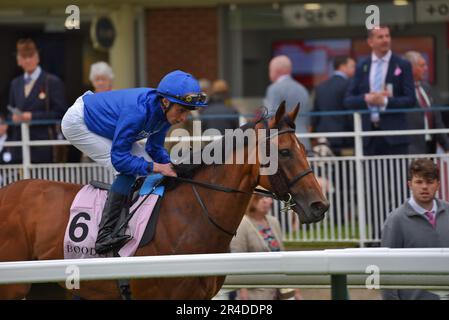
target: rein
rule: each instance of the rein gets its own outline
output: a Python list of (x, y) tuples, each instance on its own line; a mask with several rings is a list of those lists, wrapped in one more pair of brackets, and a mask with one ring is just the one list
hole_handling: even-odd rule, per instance
[(263, 195), (271, 197), (277, 200), (279, 200), (274, 193), (258, 188), (254, 188), (254, 192), (250, 192), (239, 190), (240, 189), (231, 188), (215, 184), (205, 183), (207, 182), (202, 182), (191, 179), (178, 177), (167, 176), (164, 178), (169, 179), (173, 179), (178, 181), (200, 186), (210, 189), (223, 192), (230, 193), (254, 194), (263, 194)]
[(202, 211), (206, 218), (216, 227), (225, 233), (231, 236), (235, 236), (237, 232), (231, 232), (225, 229), (218, 224), (210, 215), (208, 211), (206, 206), (200, 196), (195, 186), (196, 185), (210, 189), (222, 192), (230, 193), (253, 194), (263, 194), (264, 196), (268, 196), (276, 199), (276, 197), (273, 193), (257, 188), (252, 192), (248, 192), (237, 189), (227, 187), (219, 185), (196, 181), (191, 179), (176, 177), (167, 176), (166, 179), (172, 179), (191, 184), (194, 194), (202, 209)]

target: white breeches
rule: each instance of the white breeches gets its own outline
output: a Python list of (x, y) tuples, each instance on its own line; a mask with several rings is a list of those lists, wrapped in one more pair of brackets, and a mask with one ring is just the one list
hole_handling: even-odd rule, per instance
[[(84, 120), (84, 103), (81, 95), (67, 111), (62, 119), (61, 126), (62, 131), (67, 140), (73, 145), (97, 163), (106, 167), (112, 170), (112, 172), (116, 172), (111, 161), (111, 153), (112, 141), (104, 137), (98, 135), (90, 131), (87, 127)], [(142, 157), (148, 161), (152, 161), (147, 153), (143, 144), (136, 142), (132, 145), (131, 155)], [(82, 95), (93, 94), (89, 91)]]

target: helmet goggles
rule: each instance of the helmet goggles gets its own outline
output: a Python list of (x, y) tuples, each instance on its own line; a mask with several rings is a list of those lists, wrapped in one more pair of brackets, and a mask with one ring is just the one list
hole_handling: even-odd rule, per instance
[(204, 93), (197, 93), (187, 94), (183, 96), (165, 93), (162, 95), (166, 96), (171, 97), (177, 100), (181, 104), (186, 107), (191, 107), (194, 111), (196, 106), (200, 107), (205, 105), (206, 104), (208, 100), (208, 96)]

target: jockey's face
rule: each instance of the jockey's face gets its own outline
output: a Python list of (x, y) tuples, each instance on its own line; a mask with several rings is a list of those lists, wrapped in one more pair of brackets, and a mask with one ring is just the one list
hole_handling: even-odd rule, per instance
[[(182, 106), (178, 104), (173, 104), (170, 109), (166, 112), (166, 117), (168, 122), (172, 125), (178, 124), (187, 121), (187, 119), (190, 113), (190, 111)], [(164, 108), (165, 106), (165, 109), (168, 105), (168, 100), (164, 98), (162, 102)]]

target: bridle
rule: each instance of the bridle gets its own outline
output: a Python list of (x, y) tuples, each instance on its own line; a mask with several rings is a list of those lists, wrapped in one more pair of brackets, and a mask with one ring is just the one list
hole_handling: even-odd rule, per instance
[[(285, 205), (283, 211), (287, 211), (292, 208), (295, 204), (290, 189), (298, 182), (303, 178), (314, 171), (310, 168), (309, 168), (301, 172), (289, 181), (285, 174), (278, 165), (276, 174), (267, 176), (273, 189), (273, 194), (277, 200), (283, 201)], [(263, 124), (266, 131), (266, 145), (266, 150), (270, 150), (269, 147), (271, 138), (279, 136), (283, 134), (291, 133), (295, 133), (295, 129), (292, 128), (281, 130), (276, 133), (272, 135), (269, 135), (270, 130), (268, 126), (268, 121), (265, 119), (263, 119)], [(263, 168), (268, 166), (268, 164), (260, 166)]]
[[(257, 188), (254, 189), (254, 192), (248, 192), (219, 185), (202, 182), (180, 177), (164, 177), (167, 179), (173, 179), (182, 182), (190, 183), (196, 198), (202, 209), (202, 211), (206, 218), (216, 227), (228, 235), (235, 236), (237, 232), (231, 232), (218, 225), (210, 215), (206, 206), (200, 196), (195, 186), (200, 186), (218, 191), (230, 193), (255, 194), (261, 194), (284, 202), (284, 208), (280, 211), (287, 211), (295, 205), (290, 189), (304, 177), (313, 172), (312, 168), (309, 168), (301, 172), (289, 181), (288, 180), (284, 172), (278, 167), (276, 173), (268, 176), (274, 192), (271, 192)], [(266, 135), (265, 139), (267, 146), (266, 150), (270, 150), (269, 147), (271, 139), (283, 134), (295, 133), (295, 129), (291, 128), (278, 131), (272, 135), (270, 135), (270, 130), (267, 119), (263, 118), (255, 123), (257, 126), (257, 123), (262, 122), (266, 131)], [(258, 182), (260, 178), (260, 173), (259, 171)], [(268, 164), (263, 166), (264, 167), (268, 167)]]

